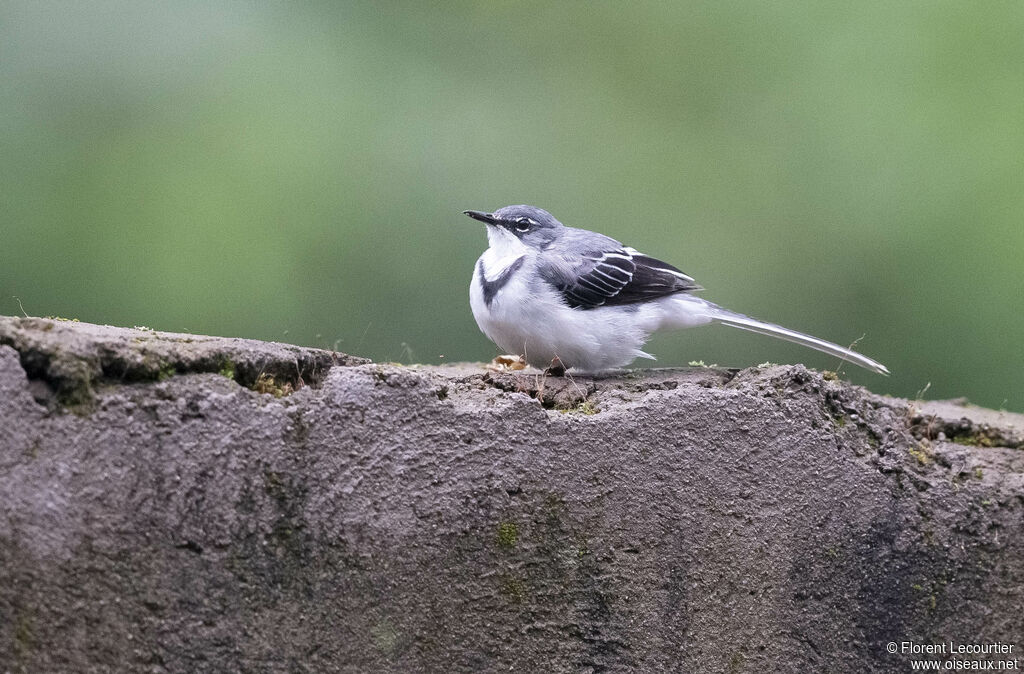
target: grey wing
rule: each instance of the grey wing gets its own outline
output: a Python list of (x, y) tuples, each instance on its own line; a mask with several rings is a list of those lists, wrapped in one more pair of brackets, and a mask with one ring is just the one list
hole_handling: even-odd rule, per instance
[(670, 264), (642, 254), (632, 248), (622, 247), (602, 251), (588, 252), (578, 256), (561, 256), (558, 262), (540, 267), (541, 275), (559, 291), (568, 305), (573, 308), (592, 309), (601, 306), (621, 305), (645, 301), (682, 292), (694, 291), (702, 289), (694, 280)]

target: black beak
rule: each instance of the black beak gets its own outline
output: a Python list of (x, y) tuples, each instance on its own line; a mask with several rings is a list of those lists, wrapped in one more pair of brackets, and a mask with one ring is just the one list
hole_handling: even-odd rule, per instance
[(462, 213), (474, 219), (488, 224), (495, 225), (500, 222), (490, 213), (471, 210), (467, 210)]

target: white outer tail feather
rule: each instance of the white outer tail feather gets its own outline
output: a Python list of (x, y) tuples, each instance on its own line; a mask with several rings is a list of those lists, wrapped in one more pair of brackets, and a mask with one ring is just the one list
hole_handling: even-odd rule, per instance
[(882, 364), (850, 349), (822, 339), (777, 325), (765, 322), (727, 310), (705, 300), (709, 315), (714, 319), (726, 325), (796, 343), (837, 357), (879, 374), (888, 375), (890, 371)]

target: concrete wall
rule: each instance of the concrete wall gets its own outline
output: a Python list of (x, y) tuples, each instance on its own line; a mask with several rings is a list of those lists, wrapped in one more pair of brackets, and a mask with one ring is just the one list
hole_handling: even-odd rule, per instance
[(286, 345), (122, 329), (59, 321), (0, 317), (0, 671), (72, 671), (440, 671), (909, 672), (911, 656), (887, 651), (888, 642), (1001, 642), (1024, 645), (1024, 418), (971, 407), (884, 398), (799, 366), (633, 371), (599, 380), (488, 372), (480, 366), (401, 367)]

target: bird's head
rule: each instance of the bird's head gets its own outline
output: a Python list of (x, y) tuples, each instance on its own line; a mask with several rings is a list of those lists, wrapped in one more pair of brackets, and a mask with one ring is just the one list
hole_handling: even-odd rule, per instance
[(492, 213), (469, 210), (463, 213), (488, 225), (489, 239), (492, 235), (501, 237), (512, 236), (519, 240), (524, 245), (541, 250), (547, 247), (556, 237), (563, 225), (545, 210), (530, 205), (514, 205), (504, 207)]

